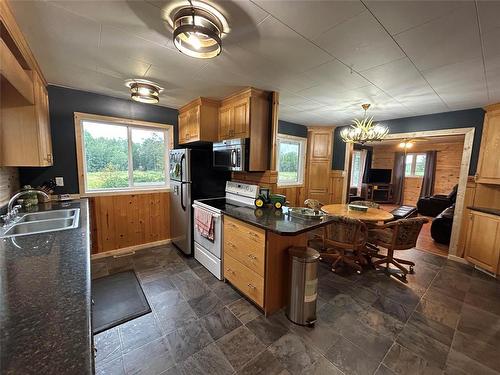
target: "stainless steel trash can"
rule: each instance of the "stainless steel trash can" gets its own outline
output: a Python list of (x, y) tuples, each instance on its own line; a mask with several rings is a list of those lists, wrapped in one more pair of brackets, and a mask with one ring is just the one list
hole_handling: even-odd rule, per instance
[(306, 247), (290, 247), (288, 250), (290, 257), (290, 268), (288, 302), (286, 312), (288, 319), (297, 324), (302, 325), (313, 325), (316, 320), (317, 282), (317, 268), (320, 255), (316, 250)]

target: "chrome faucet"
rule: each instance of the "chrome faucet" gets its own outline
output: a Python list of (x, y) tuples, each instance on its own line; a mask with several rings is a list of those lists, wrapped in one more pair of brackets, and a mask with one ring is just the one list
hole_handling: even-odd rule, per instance
[(4, 226), (8, 226), (16, 217), (18, 212), (21, 207), (20, 205), (14, 205), (17, 199), (25, 195), (34, 193), (42, 195), (45, 199), (50, 199), (49, 195), (45, 192), (41, 190), (37, 189), (29, 189), (20, 191), (10, 198), (7, 208), (7, 214), (1, 216), (4, 223)]

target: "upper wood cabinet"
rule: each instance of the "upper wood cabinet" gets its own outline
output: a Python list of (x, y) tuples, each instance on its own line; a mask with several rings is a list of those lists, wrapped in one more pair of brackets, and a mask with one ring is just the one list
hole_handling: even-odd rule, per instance
[(217, 127), (218, 121), (218, 116), (219, 102), (217, 101), (205, 98), (198, 98), (184, 106), (179, 111), (178, 121), (179, 137), (179, 144), (202, 141), (211, 142), (217, 141), (218, 137), (218, 131)]
[(486, 107), (486, 111), (483, 128), (478, 167), (476, 178), (476, 182), (490, 184), (500, 184), (500, 158), (498, 157), (500, 146), (500, 103)]
[(306, 198), (316, 199), (324, 204), (328, 204), (330, 200), (330, 175), (332, 159), (333, 128), (329, 127), (319, 128), (309, 128), (308, 133), (308, 140), (307, 171)]
[(49, 116), (48, 96), (45, 86), (45, 82), (38, 66), (6, 2), (0, 0), (0, 18), (2, 31), (0, 42), (0, 73), (2, 82), (0, 96), (0, 166), (49, 166), (53, 164)]
[(471, 211), (469, 218), (468, 230), (465, 249), (466, 259), (472, 263), (477, 265), (490, 272), (497, 274), (499, 273), (500, 247), (500, 217), (476, 211)]
[(248, 88), (222, 100), (219, 110), (219, 122), (218, 137), (219, 141), (238, 138), (250, 138), (248, 171), (264, 171), (268, 169), (270, 153), (269, 149), (270, 139), (270, 108), (269, 93), (252, 88)]

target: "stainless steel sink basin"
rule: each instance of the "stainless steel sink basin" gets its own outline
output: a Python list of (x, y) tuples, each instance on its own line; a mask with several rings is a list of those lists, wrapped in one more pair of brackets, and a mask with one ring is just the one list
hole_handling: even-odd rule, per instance
[(0, 228), (0, 238), (19, 236), (57, 231), (70, 229), (78, 227), (80, 209), (65, 209), (63, 210), (57, 210), (26, 214), (20, 218), (20, 220), (8, 228), (4, 229)]
[(46, 211), (42, 212), (32, 213), (25, 214), (17, 223), (21, 223), (37, 221), (53, 219), (61, 219), (74, 217), (77, 212), (77, 209), (64, 209), (62, 210)]

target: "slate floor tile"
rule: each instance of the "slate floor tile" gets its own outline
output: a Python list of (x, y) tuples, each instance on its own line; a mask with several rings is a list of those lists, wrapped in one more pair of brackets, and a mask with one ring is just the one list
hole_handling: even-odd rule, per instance
[(96, 363), (95, 372), (96, 375), (124, 375), (125, 373), (122, 355), (113, 359), (107, 362), (101, 363), (103, 362)]
[(202, 296), (206, 294), (210, 291), (206, 284), (191, 270), (187, 270), (174, 275), (171, 279), (173, 283), (177, 288), (182, 293), (186, 300), (188, 300)]
[(411, 317), (408, 322), (408, 324), (413, 326), (422, 332), (440, 342), (448, 347), (450, 346), (453, 339), (454, 329), (448, 326), (433, 320), (429, 319), (423, 315), (417, 312), (415, 312)]
[(410, 316), (414, 309), (405, 305), (395, 301), (381, 294), (378, 299), (371, 305), (378, 310), (391, 316), (399, 320), (404, 323), (408, 320)]
[(186, 375), (229, 375), (234, 373), (234, 369), (221, 351), (215, 343), (212, 343), (185, 360), (180, 366), (182, 373)]
[(310, 345), (314, 346), (319, 351), (324, 355), (333, 344), (332, 338), (337, 334), (337, 327), (330, 324), (325, 323), (320, 319), (315, 323), (314, 327), (305, 326), (301, 326), (292, 324), (290, 329), (299, 336), (306, 342)]
[(459, 323), (457, 327), (458, 331), (474, 336), (477, 339), (498, 347), (500, 347), (500, 316), (492, 314), (464, 303)]
[(223, 307), (224, 305), (220, 299), (212, 292), (209, 292), (205, 294), (195, 298), (190, 299), (188, 302), (191, 307), (195, 312), (199, 318), (204, 316)]
[(155, 280), (149, 282), (143, 283), (142, 287), (145, 293), (149, 298), (167, 291), (177, 290), (173, 284), (168, 276), (166, 277), (162, 277)]
[(449, 354), (448, 357), (445, 370), (445, 374), (454, 375), (468, 375), (472, 374), (483, 375), (498, 375), (499, 373), (485, 366), (461, 353), (458, 352), (452, 349)]
[(384, 364), (380, 364), (374, 375), (395, 375), (396, 373), (391, 370), (386, 366)]
[(226, 307), (220, 309), (209, 314), (202, 318), (202, 322), (205, 328), (209, 333), (214, 340), (218, 339), (242, 325), (241, 321), (237, 319), (231, 311)]
[(258, 309), (245, 299), (243, 297), (227, 306), (235, 316), (244, 324), (252, 320), (258, 316), (262, 314)]
[(94, 345), (96, 349), (96, 363), (103, 364), (117, 358), (117, 357), (121, 357), (121, 345), (119, 333), (117, 327), (114, 327), (94, 336)]
[(212, 291), (220, 298), (222, 302), (226, 305), (230, 304), (238, 300), (243, 297), (230, 285), (231, 284), (220, 282), (216, 282), (218, 283), (213, 284), (213, 288)]
[(109, 273), (107, 267), (107, 263), (105, 259), (99, 259), (101, 260), (92, 261), (91, 268), (91, 275), (92, 279), (95, 279), (109, 275)]
[(340, 335), (334, 339), (334, 344), (328, 351), (326, 354), (326, 358), (331, 361), (334, 365), (346, 374), (363, 375), (373, 374), (378, 367), (380, 362), (372, 357), (368, 356), (358, 347)]
[(309, 367), (306, 371), (307, 374), (312, 375), (343, 375), (343, 372), (339, 369), (323, 356), (320, 356), (316, 362)]
[(439, 374), (443, 371), (431, 363), (402, 346), (396, 343), (391, 348), (384, 359), (383, 363), (388, 369), (394, 373), (399, 374)]
[(159, 374), (164, 371), (175, 365), (175, 363), (169, 346), (164, 337), (162, 337), (123, 355), (123, 359), (125, 371), (128, 374)]
[(358, 321), (367, 326), (381, 335), (385, 336), (389, 336), (394, 339), (400, 333), (404, 326), (404, 323), (397, 319), (370, 306), (370, 307), (361, 312), (356, 315)]
[(457, 301), (458, 306), (458, 310), (451, 309), (446, 306), (439, 301), (423, 298), (420, 302), (416, 309), (417, 313), (418, 312), (427, 318), (435, 321), (454, 329), (456, 327), (460, 314), (461, 306), (462, 304)]
[(498, 354), (498, 346), (491, 345), (480, 340), (479, 340), (473, 336), (465, 334), (459, 331), (456, 331), (452, 345), (452, 349), (466, 356), (495, 371), (500, 372), (500, 357)]
[(122, 352), (126, 353), (145, 344), (157, 339), (162, 336), (162, 332), (153, 314), (150, 313), (129, 321), (119, 326), (119, 329), (122, 342)]
[(284, 367), (269, 350), (265, 350), (254, 358), (249, 361), (238, 373), (238, 375), (280, 375), (285, 369)]
[(291, 375), (300, 374), (307, 371), (319, 358), (321, 356), (320, 352), (308, 344), (296, 334), (288, 333), (271, 345), (268, 349), (281, 363), (286, 368)]
[(478, 294), (468, 293), (464, 299), (464, 302), (470, 305), (500, 316), (500, 298), (484, 297)]
[(244, 367), (249, 361), (265, 349), (265, 347), (251, 331), (243, 325), (218, 340), (217, 344), (231, 364), (233, 368), (237, 371)]
[(180, 328), (166, 335), (166, 338), (169, 344), (176, 363), (182, 362), (190, 356), (202, 349), (213, 341), (209, 334), (202, 325), (200, 321), (190, 321)]
[(260, 341), (267, 345), (271, 344), (280, 338), (288, 332), (288, 329), (278, 321), (268, 319), (262, 315), (253, 320), (246, 324), (246, 327), (255, 334)]
[(154, 308), (159, 322), (164, 332), (164, 333), (168, 333), (176, 329), (181, 327), (191, 321), (197, 319), (196, 313), (193, 311), (187, 302), (183, 301), (174, 305), (170, 305), (169, 303), (164, 303), (161, 301), (154, 304)]
[(130, 270), (133, 270), (134, 268), (132, 257), (128, 256), (124, 257), (114, 258), (110, 257), (106, 258), (107, 263), (107, 267), (110, 275), (113, 274)]

